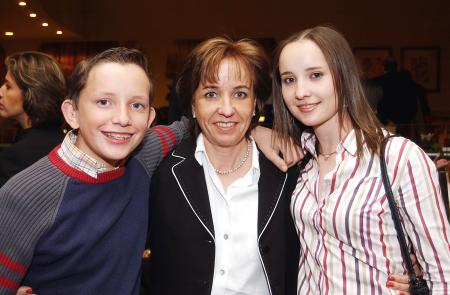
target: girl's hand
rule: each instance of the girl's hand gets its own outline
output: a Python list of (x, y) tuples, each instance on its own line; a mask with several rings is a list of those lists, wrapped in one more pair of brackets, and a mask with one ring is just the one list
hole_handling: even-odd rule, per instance
[[(304, 155), (301, 148), (293, 143), (293, 141), (286, 142), (272, 141), (273, 133), (271, 129), (259, 126), (257, 126), (252, 130), (251, 134), (255, 141), (258, 147), (267, 158), (277, 167), (284, 172), (286, 172), (288, 168), (294, 165), (303, 158)], [(280, 152), (284, 156), (280, 157)]]
[[(386, 285), (387, 287), (391, 289), (400, 291), (399, 294), (404, 295), (409, 295), (409, 287), (410, 287), (409, 283), (409, 279), (408, 275), (402, 275), (394, 274), (396, 275), (391, 275), (388, 277), (388, 281)], [(421, 268), (417, 260), (415, 255), (411, 254), (410, 256), (414, 271), (417, 277), (422, 277), (423, 273)]]
[(16, 294), (17, 295), (36, 295), (33, 291), (31, 287), (25, 286), (21, 286), (18, 290)]

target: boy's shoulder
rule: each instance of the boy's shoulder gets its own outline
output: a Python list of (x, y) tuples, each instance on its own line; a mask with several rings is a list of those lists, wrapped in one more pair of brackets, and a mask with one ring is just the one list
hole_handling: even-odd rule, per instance
[(68, 177), (61, 172), (50, 160), (47, 155), (12, 177), (0, 188), (0, 203), (8, 202), (13, 202), (17, 204), (22, 204), (22, 206), (33, 206), (39, 203), (43, 205), (52, 199), (59, 198), (67, 183)]

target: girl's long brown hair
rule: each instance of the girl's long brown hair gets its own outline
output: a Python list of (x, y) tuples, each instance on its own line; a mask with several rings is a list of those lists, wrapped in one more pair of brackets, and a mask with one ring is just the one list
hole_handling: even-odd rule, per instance
[(293, 42), (304, 40), (310, 40), (316, 44), (321, 50), (324, 55), (332, 75), (336, 94), (338, 101), (338, 111), (339, 123), (342, 128), (345, 115), (349, 118), (352, 126), (355, 131), (357, 146), (357, 157), (363, 156), (363, 144), (366, 144), (370, 152), (378, 154), (383, 135), (381, 124), (372, 110), (366, 98), (361, 82), (357, 65), (354, 56), (350, 47), (343, 35), (333, 28), (326, 26), (317, 26), (294, 34), (280, 43), (274, 59), (273, 76), (273, 95), (274, 119), (274, 130), (277, 131), (279, 139), (286, 140), (292, 137), (296, 143), (300, 145), (300, 139), (302, 132), (312, 128), (304, 125), (295, 118), (289, 111), (283, 100), (281, 88), (281, 79), (279, 69), (279, 61), (280, 55), (285, 46)]

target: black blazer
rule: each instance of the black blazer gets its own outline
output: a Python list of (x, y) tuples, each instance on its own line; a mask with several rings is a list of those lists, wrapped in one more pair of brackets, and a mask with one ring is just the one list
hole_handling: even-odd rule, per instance
[(17, 135), (14, 143), (0, 151), (0, 187), (9, 180), (12, 176), (26, 168), (41, 158), (45, 156), (56, 146), (62, 142), (64, 138), (64, 134), (58, 126), (43, 126), (39, 127), (33, 127), (21, 131)]
[[(147, 262), (143, 264), (143, 294), (159, 294), (209, 295), (211, 292), (214, 270), (215, 253), (214, 230), (203, 168), (199, 165), (194, 156), (195, 144), (191, 139), (186, 139), (162, 163), (153, 175), (151, 188), (148, 245), (151, 250), (151, 255)], [(298, 167), (291, 168), (288, 173), (281, 172), (260, 153), (259, 161), (261, 173), (259, 182), (258, 227), (259, 249), (272, 294), (281, 295), (296, 294), (297, 272), (299, 244), (289, 209), (290, 198), (298, 176)]]

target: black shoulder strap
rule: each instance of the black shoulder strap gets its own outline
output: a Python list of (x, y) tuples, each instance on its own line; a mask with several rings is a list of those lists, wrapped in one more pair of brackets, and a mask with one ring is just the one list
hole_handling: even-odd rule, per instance
[(404, 232), (401, 223), (399, 214), (399, 210), (392, 191), (387, 169), (385, 158), (385, 147), (387, 143), (391, 137), (395, 137), (397, 135), (390, 135), (384, 139), (381, 145), (380, 150), (380, 165), (382, 180), (387, 197), (389, 205), (391, 211), (391, 215), (393, 220), (401, 250), (402, 257), (406, 267), (410, 281), (413, 282), (417, 279), (413, 268)]

